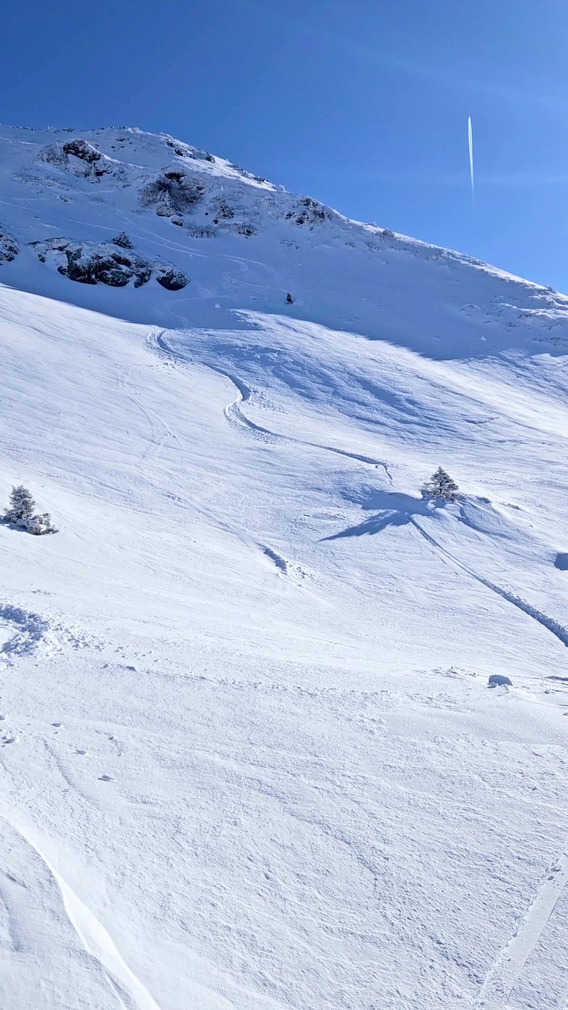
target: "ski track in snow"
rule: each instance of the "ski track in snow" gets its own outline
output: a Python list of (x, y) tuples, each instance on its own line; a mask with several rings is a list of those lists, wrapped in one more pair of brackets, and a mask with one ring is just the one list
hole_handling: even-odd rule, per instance
[(543, 932), (568, 882), (568, 848), (565, 848), (561, 855), (548, 870), (533, 899), (512, 936), (500, 952), (484, 982), (474, 1005), (474, 1010), (506, 1010), (508, 1000)]
[(2, 814), (4, 820), (39, 857), (56, 883), (60, 893), (67, 916), (84, 949), (100, 966), (119, 1005), (126, 1010), (160, 1010), (158, 1005), (144, 986), (123, 960), (110, 935), (87, 906), (81, 900), (52, 864), (40, 847), (23, 828)]
[(438, 551), (447, 557), (456, 565), (481, 584), (502, 598), (533, 619), (557, 638), (564, 646), (568, 647), (568, 630), (553, 618), (549, 617), (515, 594), (495, 584), (471, 568), (442, 546), (429, 534), (423, 528), (414, 518), (410, 517), (409, 521), (418, 531), (422, 537)]
[[(150, 444), (143, 452), (143, 459), (148, 461), (159, 458), (161, 450), (168, 439), (176, 437), (172, 432), (162, 417), (156, 412), (148, 408), (134, 393), (129, 383), (129, 378), (135, 366), (127, 366), (121, 370), (118, 380), (120, 387), (126, 396), (142, 413), (148, 422), (151, 431)], [(148, 367), (141, 364), (138, 368)]]
[[(228, 421), (247, 430), (255, 435), (272, 442), (283, 441), (293, 444), (300, 445), (325, 451), (376, 467), (382, 467), (391, 485), (393, 481), (387, 464), (383, 461), (366, 455), (354, 453), (331, 446), (277, 433), (250, 420), (242, 411), (241, 404), (251, 400), (253, 392), (249, 386), (232, 373), (210, 363), (206, 363), (209, 368), (228, 379), (237, 389), (237, 398), (224, 408), (224, 414)], [(169, 356), (187, 365), (190, 361), (187, 357), (172, 348), (167, 341), (163, 332), (156, 336), (155, 340), (158, 347)]]

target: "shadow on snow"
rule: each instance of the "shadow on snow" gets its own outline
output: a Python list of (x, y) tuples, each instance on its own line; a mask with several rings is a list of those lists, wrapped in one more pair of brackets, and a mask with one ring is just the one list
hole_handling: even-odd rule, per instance
[(378, 534), (389, 526), (402, 526), (411, 522), (413, 516), (430, 516), (437, 510), (445, 506), (446, 502), (414, 497), (401, 493), (377, 491), (372, 493), (360, 503), (363, 509), (369, 509), (378, 510), (377, 514), (371, 516), (363, 522), (322, 539), (322, 542), (344, 538)]

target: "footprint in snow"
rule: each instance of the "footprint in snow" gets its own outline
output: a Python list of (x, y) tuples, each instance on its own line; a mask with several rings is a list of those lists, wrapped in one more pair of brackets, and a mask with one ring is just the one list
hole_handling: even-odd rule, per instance
[(99, 780), (102, 781), (107, 782), (114, 781), (113, 777), (106, 774), (102, 774), (104, 775), (99, 776)]

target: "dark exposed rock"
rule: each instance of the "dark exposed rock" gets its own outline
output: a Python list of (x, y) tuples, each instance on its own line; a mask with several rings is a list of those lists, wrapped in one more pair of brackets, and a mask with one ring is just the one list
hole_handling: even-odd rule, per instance
[(125, 168), (99, 151), (91, 144), (82, 138), (75, 138), (62, 144), (55, 143), (43, 149), (40, 156), (43, 161), (69, 173), (96, 182), (103, 176), (113, 176), (120, 180), (125, 179)]
[(507, 676), (503, 675), (494, 674), (489, 676), (488, 681), (488, 688), (494, 688), (500, 686), (512, 686), (512, 682)]
[(295, 210), (291, 210), (285, 215), (288, 220), (294, 218), (294, 223), (299, 226), (306, 225), (313, 226), (333, 219), (334, 214), (329, 208), (310, 197), (306, 197), (301, 199), (298, 206)]
[(213, 204), (217, 219), (222, 219), (229, 220), (235, 217), (235, 212), (226, 201), (223, 197), (218, 197)]
[(212, 238), (216, 237), (216, 233), (214, 229), (208, 227), (190, 228), (189, 235), (193, 238)]
[(165, 141), (165, 142), (168, 147), (172, 149), (177, 156), (182, 157), (186, 157), (186, 151), (179, 146), (175, 141), (169, 139)]
[(133, 256), (122, 255), (114, 251), (103, 252), (100, 248), (96, 250), (86, 250), (82, 247), (71, 246), (65, 250), (67, 265), (62, 264), (58, 266), (58, 272), (79, 283), (92, 284), (102, 283), (114, 287), (124, 287), (134, 278), (134, 287), (139, 287), (146, 283), (151, 278), (151, 268), (143, 259)]
[(78, 242), (62, 238), (29, 243), (36, 252), (40, 261), (44, 263), (51, 259), (59, 273), (78, 283), (91, 285), (102, 284), (113, 287), (125, 287), (132, 281), (135, 288), (145, 285), (153, 275), (160, 285), (172, 291), (181, 289), (189, 283), (189, 279), (179, 269), (167, 264), (150, 262), (132, 251), (130, 247), (125, 247), (115, 241), (96, 244)]
[(19, 252), (19, 247), (13, 236), (0, 224), (0, 264), (13, 261)]
[(176, 268), (163, 266), (158, 268), (156, 275), (156, 279), (161, 286), (170, 291), (175, 291), (184, 288), (189, 282), (189, 278), (181, 271)]
[(143, 187), (140, 193), (140, 200), (143, 207), (155, 206), (158, 216), (170, 217), (174, 215), (178, 216), (191, 210), (202, 197), (205, 190), (203, 185), (182, 171), (175, 169), (170, 169), (163, 172), (156, 178)]
[(236, 225), (234, 229), (238, 234), (243, 235), (249, 237), (253, 236), (257, 234), (257, 230), (253, 226), (249, 224), (244, 223)]
[(63, 144), (62, 149), (65, 154), (74, 156), (91, 164), (100, 160), (102, 156), (100, 152), (95, 147), (85, 140), (80, 138), (76, 138)]
[(125, 232), (121, 231), (116, 237), (112, 239), (112, 243), (122, 248), (130, 250), (134, 248), (133, 244)]

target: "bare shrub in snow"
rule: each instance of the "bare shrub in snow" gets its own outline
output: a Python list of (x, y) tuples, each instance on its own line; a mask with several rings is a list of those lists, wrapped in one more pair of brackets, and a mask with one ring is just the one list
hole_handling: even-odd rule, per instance
[(442, 467), (438, 468), (429, 480), (425, 483), (421, 489), (421, 493), (424, 498), (432, 498), (441, 500), (452, 501), (459, 497), (458, 488), (457, 484)]

